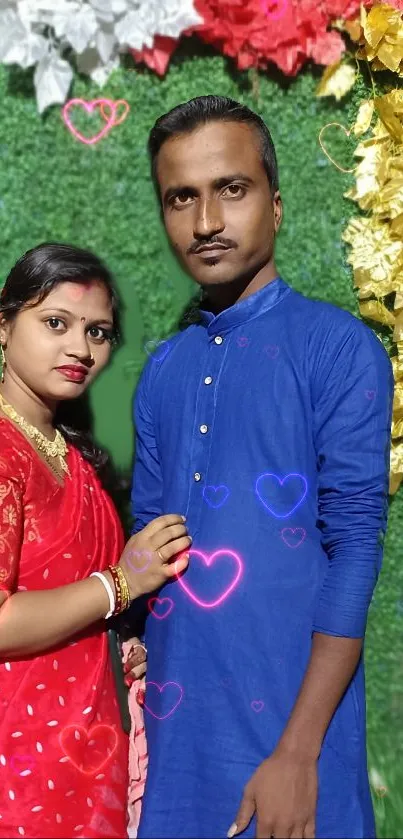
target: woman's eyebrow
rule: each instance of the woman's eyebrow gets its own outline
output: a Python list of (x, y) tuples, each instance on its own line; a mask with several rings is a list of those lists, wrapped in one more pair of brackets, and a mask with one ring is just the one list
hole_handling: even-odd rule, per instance
[[(66, 314), (72, 317), (76, 316), (69, 310), (65, 309), (61, 307), (53, 306), (55, 307), (49, 307), (39, 310), (43, 313), (48, 311), (62, 313)], [(112, 320), (105, 318), (100, 317), (100, 318), (91, 319), (91, 321), (88, 321), (88, 324), (107, 324), (113, 326)], [(83, 318), (80, 319), (83, 320)]]

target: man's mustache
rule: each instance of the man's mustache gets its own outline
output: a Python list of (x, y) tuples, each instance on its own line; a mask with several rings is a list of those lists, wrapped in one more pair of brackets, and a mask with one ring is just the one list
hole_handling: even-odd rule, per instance
[(227, 248), (235, 248), (238, 246), (234, 241), (220, 237), (213, 237), (202, 241), (200, 240), (193, 243), (187, 251), (187, 255), (193, 254), (201, 248), (207, 245), (219, 244), (224, 246)]

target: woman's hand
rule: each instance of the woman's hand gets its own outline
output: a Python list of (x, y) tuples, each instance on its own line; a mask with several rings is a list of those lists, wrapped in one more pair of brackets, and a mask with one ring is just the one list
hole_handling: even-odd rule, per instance
[(142, 678), (146, 674), (147, 666), (147, 652), (145, 647), (137, 637), (133, 637), (126, 642), (130, 645), (126, 660), (123, 665), (125, 676), (124, 680), (126, 685), (130, 688), (134, 681)]
[[(189, 557), (185, 552), (189, 549), (192, 540), (184, 523), (184, 517), (174, 514), (159, 517), (152, 521), (140, 532), (131, 537), (127, 543), (121, 556), (119, 564), (128, 582), (131, 600), (144, 594), (153, 592), (188, 567)], [(174, 562), (169, 561), (179, 554), (183, 554)]]

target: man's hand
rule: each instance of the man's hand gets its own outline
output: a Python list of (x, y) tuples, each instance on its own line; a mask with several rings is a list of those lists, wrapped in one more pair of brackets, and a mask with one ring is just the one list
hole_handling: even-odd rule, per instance
[(278, 839), (315, 839), (315, 818), (317, 799), (317, 760), (311, 757), (301, 756), (278, 747), (273, 754), (260, 765), (244, 789), (244, 795), (237, 816), (227, 835), (230, 838), (245, 830), (256, 810), (257, 824), (256, 839), (269, 839), (272, 835)]

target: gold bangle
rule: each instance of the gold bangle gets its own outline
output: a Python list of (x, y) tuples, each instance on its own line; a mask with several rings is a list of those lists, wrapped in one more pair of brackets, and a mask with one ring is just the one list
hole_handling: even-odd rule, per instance
[(122, 592), (123, 600), (124, 601), (123, 610), (128, 608), (131, 600), (130, 596), (130, 592), (127, 580), (121, 567), (118, 564), (116, 567), (116, 571), (118, 575), (121, 588)]
[(126, 610), (130, 604), (130, 593), (127, 581), (121, 568), (117, 565), (113, 566), (111, 564), (108, 568), (113, 579), (116, 597), (115, 602), (115, 609), (112, 616), (115, 616)]

